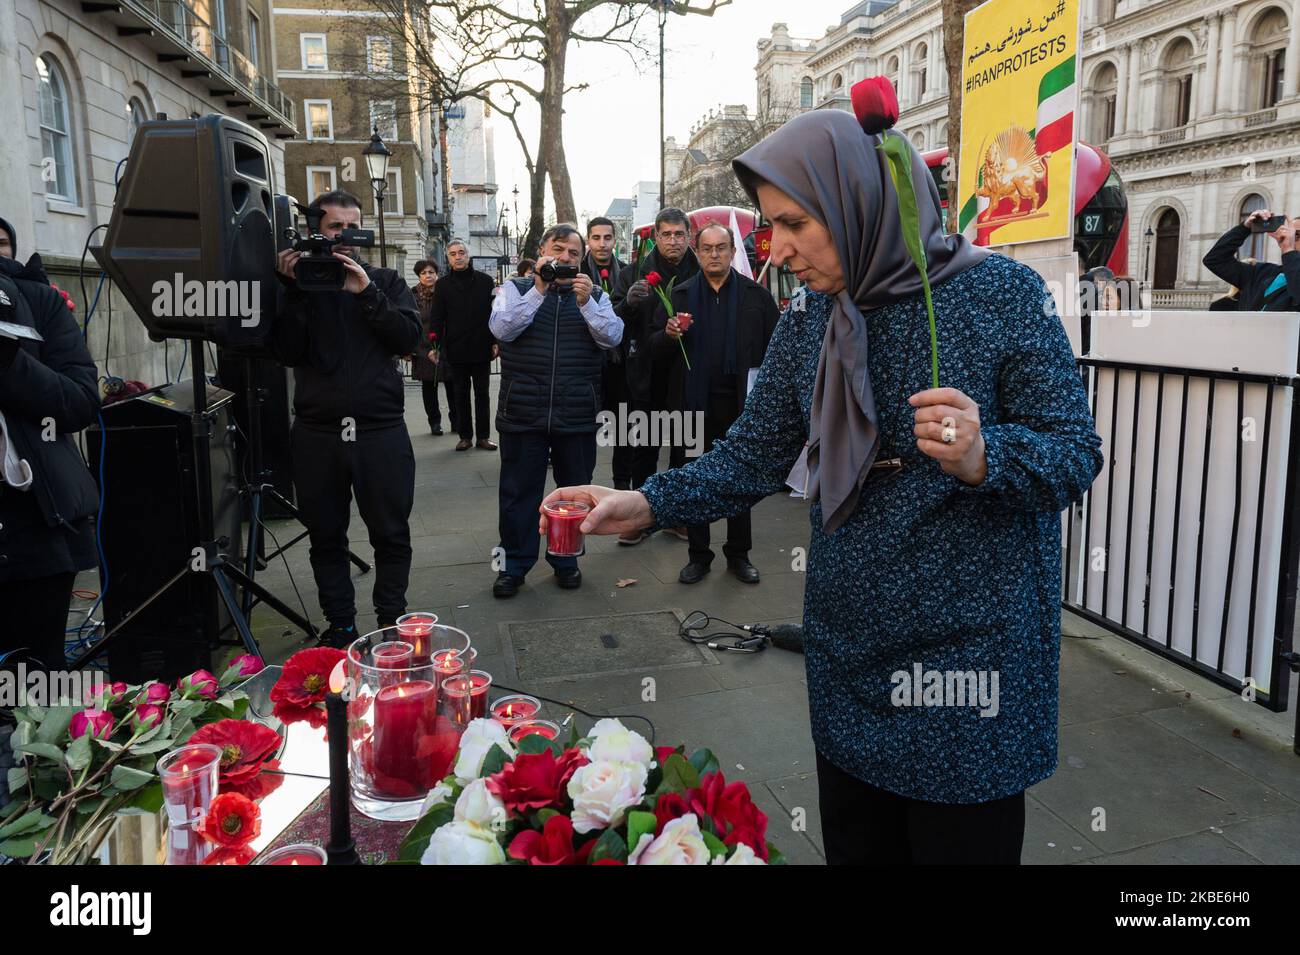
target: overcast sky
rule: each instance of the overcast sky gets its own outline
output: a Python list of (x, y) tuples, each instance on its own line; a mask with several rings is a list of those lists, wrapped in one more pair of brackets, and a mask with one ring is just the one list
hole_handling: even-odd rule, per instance
[[(614, 197), (630, 197), (638, 180), (659, 180), (657, 22), (652, 12), (643, 19), (642, 32), (652, 54), (636, 64), (620, 49), (590, 44), (570, 44), (567, 63), (568, 85), (587, 82), (591, 88), (566, 96), (565, 145), (579, 217), (603, 214)], [(741, 103), (756, 109), (756, 42), (777, 22), (787, 23), (794, 38), (819, 37), (851, 7), (854, 0), (736, 0), (710, 17), (669, 15), (666, 23), (665, 133), (684, 145), (692, 125), (713, 106)], [(511, 188), (520, 188), (520, 223), (526, 222), (528, 180), (521, 152), (508, 123), (494, 121), (499, 203), (512, 203)], [(525, 134), (535, 144), (535, 113)]]

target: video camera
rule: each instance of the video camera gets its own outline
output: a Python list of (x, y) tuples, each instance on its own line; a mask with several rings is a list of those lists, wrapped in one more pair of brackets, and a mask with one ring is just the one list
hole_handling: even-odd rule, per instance
[(543, 282), (548, 283), (558, 280), (573, 280), (579, 275), (579, 267), (575, 265), (556, 264), (550, 261), (541, 266), (538, 272)]
[(344, 264), (334, 257), (334, 250), (339, 247), (374, 247), (374, 231), (366, 229), (344, 229), (334, 240), (320, 233), (320, 212), (294, 202), (295, 207), (307, 217), (308, 236), (302, 236), (294, 225), (285, 228), (283, 234), (301, 256), (295, 267), (294, 275), (299, 288), (305, 291), (339, 291), (343, 289), (346, 275)]

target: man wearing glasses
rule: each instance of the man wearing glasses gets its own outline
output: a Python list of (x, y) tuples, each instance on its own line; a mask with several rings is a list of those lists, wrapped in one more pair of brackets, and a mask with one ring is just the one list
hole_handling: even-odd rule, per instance
[[(720, 223), (702, 227), (695, 240), (702, 272), (673, 288), (671, 298), (675, 314), (671, 319), (661, 302), (656, 310), (654, 331), (650, 334), (650, 347), (657, 361), (666, 366), (669, 408), (689, 414), (703, 414), (704, 450), (709, 450), (741, 414), (749, 387), (762, 361), (779, 316), (777, 304), (765, 288), (731, 268), (736, 249), (732, 232)], [(752, 546), (750, 512), (727, 519), (727, 541), (723, 549), (730, 571), (744, 583), (758, 584), (760, 574), (747, 557)], [(679, 574), (680, 583), (697, 584), (709, 571), (713, 558), (708, 523), (688, 527), (689, 561)], [(691, 315), (689, 326), (676, 316)]]

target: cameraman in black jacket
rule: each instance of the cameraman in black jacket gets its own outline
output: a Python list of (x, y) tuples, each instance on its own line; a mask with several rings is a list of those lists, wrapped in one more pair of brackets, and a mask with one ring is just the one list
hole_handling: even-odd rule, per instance
[[(374, 606), (379, 626), (391, 626), (405, 610), (411, 556), (409, 520), (414, 494), (415, 459), (404, 419), (404, 388), (394, 357), (413, 353), (421, 338), (420, 316), (409, 288), (395, 270), (372, 268), (359, 260), (357, 248), (338, 246), (333, 253), (346, 269), (344, 289), (336, 292), (302, 291), (293, 276), (300, 254), (289, 249), (279, 254), (280, 298), (274, 333), (274, 347), (280, 360), (295, 369), (295, 419), (292, 435), (293, 476), (301, 517), (310, 534), (310, 557), (323, 611), (330, 625), (321, 643), (341, 647), (357, 638), (355, 595), (349, 572), (348, 530), (353, 493), (374, 551)], [(311, 213), (320, 212), (320, 233), (332, 239), (345, 229), (361, 227), (359, 199), (341, 190), (319, 196), (311, 205)]]
[(37, 255), (24, 266), (8, 255), (16, 250), (16, 238), (8, 224), (1, 219), (9, 249), (0, 249), (0, 321), (32, 328), (44, 339), (39, 342), (0, 335), (0, 446), (0, 473), (0, 656), (24, 646), (51, 670), (64, 667), (64, 640), (75, 572), (97, 566), (94, 532), (90, 519), (98, 507), (98, 489), (72, 437), (95, 421), (100, 404), (96, 368), (67, 300), (49, 284)]

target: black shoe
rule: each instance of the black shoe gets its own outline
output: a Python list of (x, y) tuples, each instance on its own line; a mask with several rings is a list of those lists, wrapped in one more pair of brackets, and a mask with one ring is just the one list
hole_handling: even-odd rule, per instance
[(686, 584), (695, 584), (702, 580), (706, 574), (710, 572), (710, 566), (692, 561), (685, 566), (679, 573), (679, 582)]
[(344, 649), (359, 637), (354, 624), (344, 627), (333, 625), (321, 633), (318, 639), (318, 646), (329, 647), (336, 649)]
[(560, 570), (556, 570), (555, 575), (558, 585), (563, 589), (576, 589), (581, 586), (582, 578), (580, 569), (576, 567)]
[(728, 570), (742, 582), (749, 584), (757, 584), (760, 580), (759, 571), (746, 559), (733, 559), (728, 561)]
[(377, 617), (377, 629), (384, 629), (394, 627), (396, 626), (396, 617)]
[(499, 598), (509, 598), (515, 595), (524, 582), (524, 578), (504, 572), (500, 572), (493, 586), (493, 596)]
[(435, 426), (431, 428), (431, 434), (434, 436), (443, 436), (445, 432), (444, 431), (441, 426)]

